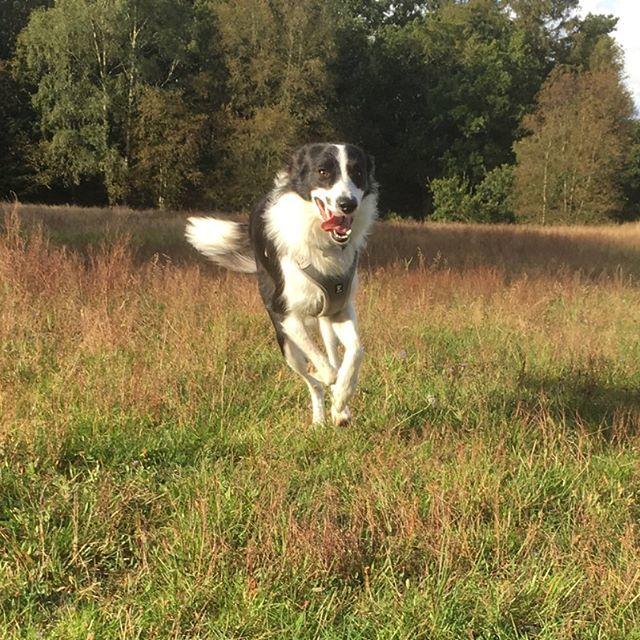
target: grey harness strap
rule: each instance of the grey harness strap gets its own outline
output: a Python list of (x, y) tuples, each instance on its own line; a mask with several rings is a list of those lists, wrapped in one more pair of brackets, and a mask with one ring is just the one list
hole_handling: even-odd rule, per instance
[(345, 273), (335, 276), (323, 274), (309, 263), (305, 264), (299, 262), (298, 265), (305, 276), (320, 288), (323, 294), (323, 305), (321, 310), (315, 315), (322, 316), (332, 316), (342, 311), (347, 304), (358, 262), (358, 252), (356, 252), (352, 263)]

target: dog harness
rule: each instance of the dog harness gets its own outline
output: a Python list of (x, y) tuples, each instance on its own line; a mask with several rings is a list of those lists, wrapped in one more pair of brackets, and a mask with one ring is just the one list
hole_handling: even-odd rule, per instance
[(315, 314), (318, 316), (332, 316), (342, 311), (347, 304), (358, 262), (358, 252), (356, 251), (352, 263), (345, 273), (335, 276), (327, 275), (322, 273), (309, 263), (298, 261), (298, 265), (303, 273), (308, 279), (319, 287), (323, 295), (323, 303), (322, 308)]

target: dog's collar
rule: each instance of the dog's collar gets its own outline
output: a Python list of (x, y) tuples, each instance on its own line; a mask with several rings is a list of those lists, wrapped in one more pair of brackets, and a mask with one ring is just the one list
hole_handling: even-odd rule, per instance
[(347, 304), (358, 262), (358, 251), (356, 251), (352, 262), (348, 269), (343, 273), (336, 276), (324, 274), (314, 267), (308, 260), (300, 259), (295, 259), (303, 274), (312, 282), (320, 288), (323, 294), (323, 303), (322, 308), (314, 315), (321, 316), (332, 316), (343, 310)]

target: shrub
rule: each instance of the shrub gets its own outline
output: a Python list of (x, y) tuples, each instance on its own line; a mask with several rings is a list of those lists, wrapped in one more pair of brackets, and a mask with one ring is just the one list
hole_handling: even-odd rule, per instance
[(436, 179), (431, 181), (430, 186), (433, 196), (434, 212), (431, 219), (442, 221), (496, 223), (514, 222), (515, 218), (513, 210), (513, 168), (509, 165), (502, 165), (488, 172), (481, 183), (473, 189), (466, 178), (458, 176)]
[(476, 222), (511, 223), (515, 221), (513, 198), (514, 175), (512, 165), (501, 165), (488, 172), (483, 180), (477, 187), (474, 195), (476, 216)]
[(433, 196), (434, 212), (432, 216), (432, 220), (462, 222), (467, 222), (472, 220), (473, 199), (467, 179), (456, 176), (431, 180), (430, 186)]

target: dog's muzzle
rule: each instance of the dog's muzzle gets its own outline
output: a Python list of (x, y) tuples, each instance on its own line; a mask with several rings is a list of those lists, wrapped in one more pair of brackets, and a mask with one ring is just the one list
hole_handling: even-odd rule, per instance
[(331, 210), (320, 198), (316, 197), (314, 200), (322, 218), (321, 227), (323, 230), (330, 233), (333, 241), (339, 244), (346, 244), (350, 239), (353, 220), (352, 214), (358, 203), (350, 198), (348, 204), (339, 200), (338, 205), (340, 212)]

